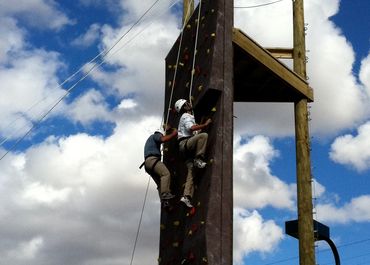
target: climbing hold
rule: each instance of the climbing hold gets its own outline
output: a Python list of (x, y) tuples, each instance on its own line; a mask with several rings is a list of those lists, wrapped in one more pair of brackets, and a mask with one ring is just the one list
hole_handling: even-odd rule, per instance
[(207, 257), (202, 257), (202, 262), (207, 263), (208, 263), (208, 261)]
[(207, 49), (206, 53), (207, 52), (208, 55), (210, 53), (210, 49)]
[(194, 96), (191, 96), (191, 101), (194, 101), (195, 97), (194, 99)]
[(205, 221), (201, 221), (201, 225), (204, 225), (205, 223)]
[(191, 25), (189, 23), (186, 27), (187, 29), (191, 29)]
[(185, 86), (188, 88), (190, 84), (190, 82), (187, 82)]
[(195, 260), (195, 256), (193, 252), (190, 251), (188, 255), (188, 260), (190, 261), (194, 261)]
[(172, 65), (168, 65), (168, 68), (171, 69), (172, 69)]
[(203, 88), (203, 86), (201, 85), (199, 86), (198, 87), (198, 91), (201, 91)]
[(212, 159), (210, 159), (209, 162), (211, 164), (215, 161)]
[(216, 112), (216, 107), (213, 107), (211, 111), (214, 112)]
[(179, 247), (179, 242), (173, 242), (172, 246), (176, 248)]
[(197, 206), (199, 207), (201, 205), (200, 201), (198, 201)]
[(192, 207), (189, 212), (189, 216), (194, 216), (196, 212), (196, 211), (195, 207)]
[(180, 221), (174, 221), (173, 224), (175, 226), (179, 226), (180, 225)]
[(167, 227), (163, 224), (161, 224), (160, 227), (161, 230), (163, 230)]
[(164, 152), (168, 152), (169, 149), (168, 148), (164, 148)]
[(211, 36), (214, 37), (216, 36), (216, 33), (212, 33)]
[(183, 67), (184, 65), (184, 63), (180, 62), (179, 65)]
[(172, 81), (169, 81), (168, 84), (169, 87), (171, 87), (172, 83)]
[(194, 231), (190, 230), (189, 229), (188, 236), (192, 236), (193, 232)]

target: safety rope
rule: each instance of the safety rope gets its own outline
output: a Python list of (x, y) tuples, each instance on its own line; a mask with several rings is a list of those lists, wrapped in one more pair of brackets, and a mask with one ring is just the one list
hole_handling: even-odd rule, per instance
[(193, 62), (192, 66), (191, 77), (189, 93), (189, 101), (192, 106), (192, 97), (193, 83), (195, 71), (195, 64), (197, 52), (197, 48), (199, 33), (200, 18), (202, 5), (202, 1), (200, 0), (199, 3), (198, 18), (197, 23), (196, 36), (194, 46)]
[[(25, 139), (48, 115), (53, 111), (58, 104), (66, 98), (77, 85), (88, 77), (94, 69), (102, 65), (106, 60), (110, 51), (136, 26), (146, 15), (160, 0), (156, 0), (142, 15), (115, 43), (108, 49), (105, 50), (100, 53), (82, 67), (74, 74), (62, 83), (66, 82), (82, 71), (83, 68), (88, 65), (92, 62), (94, 62), (93, 66), (86, 72), (84, 76), (80, 79), (66, 91), (64, 95), (59, 98), (52, 106), (49, 110), (48, 110), (35, 122), (33, 122), (31, 128), (20, 138), (0, 157), (0, 161), (19, 145), (19, 143)], [(9, 140), (9, 136), (8, 138), (2, 142), (0, 146), (4, 144), (5, 142)], [(96, 62), (98, 58), (102, 58), (100, 63)]]
[(133, 262), (136, 249), (136, 247), (140, 231), (142, 220), (143, 215), (147, 198), (147, 196), (150, 184), (151, 177), (149, 176), (146, 190), (145, 194), (142, 208), (141, 213), (137, 230), (135, 240), (133, 249), (131, 257), (130, 265), (132, 265), (132, 261)]
[[(162, 126), (164, 125), (164, 128), (166, 128), (168, 124), (169, 116), (171, 109), (172, 102), (173, 96), (174, 88), (176, 81), (178, 67), (182, 44), (183, 38), (184, 30), (186, 26), (186, 23), (184, 22), (181, 30), (179, 47), (178, 49), (176, 62), (175, 67), (175, 69), (172, 81), (171, 90), (169, 101), (166, 118), (166, 122), (163, 124), (164, 117), (162, 117), (161, 127)], [(186, 17), (188, 17), (190, 13), (190, 7), (189, 7), (186, 13)]]

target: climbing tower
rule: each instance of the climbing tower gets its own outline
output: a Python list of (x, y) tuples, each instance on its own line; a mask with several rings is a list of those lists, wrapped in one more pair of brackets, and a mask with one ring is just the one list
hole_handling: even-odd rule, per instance
[(192, 201), (194, 208), (188, 208), (179, 201), (183, 191), (187, 170), (183, 159), (180, 155), (176, 141), (166, 143), (164, 149), (164, 160), (172, 174), (172, 190), (178, 197), (171, 202), (171, 207), (161, 209), (160, 241), (158, 263), (162, 265), (185, 264), (193, 264), (232, 265), (232, 255), (233, 186), (233, 102), (288, 102), (313, 101), (313, 93), (304, 78), (292, 71), (274, 57), (270, 52), (259, 45), (240, 30), (233, 28), (233, 1), (225, 0), (201, 0), (189, 19), (185, 19), (186, 23), (182, 32), (166, 57), (166, 80), (164, 117), (172, 126), (177, 127), (180, 116), (174, 111), (174, 103), (181, 98), (190, 100), (193, 104), (196, 121), (200, 123), (207, 118), (211, 118), (213, 122), (207, 130), (209, 136), (206, 157), (208, 166), (204, 169), (193, 170), (195, 191)]

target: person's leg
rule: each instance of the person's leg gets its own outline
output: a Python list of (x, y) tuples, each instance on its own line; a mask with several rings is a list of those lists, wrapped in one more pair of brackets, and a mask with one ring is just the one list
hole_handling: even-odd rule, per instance
[(170, 173), (165, 164), (160, 161), (155, 165), (154, 170), (154, 171), (160, 178), (160, 190), (161, 194), (166, 193), (170, 193)]
[(193, 178), (193, 164), (191, 160), (187, 160), (186, 162), (187, 170), (187, 175), (185, 184), (184, 191), (183, 195), (185, 196), (189, 196), (191, 199), (193, 196), (194, 191)]
[(198, 134), (197, 134), (188, 139), (187, 144), (188, 145), (186, 145), (189, 150), (194, 151), (196, 157), (204, 158), (204, 153), (205, 155), (207, 145), (208, 135), (207, 133), (200, 133)]

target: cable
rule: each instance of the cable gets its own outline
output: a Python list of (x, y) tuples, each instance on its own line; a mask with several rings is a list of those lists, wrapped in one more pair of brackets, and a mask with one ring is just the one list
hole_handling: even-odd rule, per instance
[(145, 207), (147, 196), (150, 184), (151, 177), (149, 176), (146, 190), (144, 198), (143, 204), (139, 221), (138, 228), (136, 234), (134, 245), (131, 257), (130, 265), (132, 265), (133, 259), (134, 259), (134, 255), (136, 250), (136, 247), (141, 226), (143, 214)]
[[(160, 0), (156, 0), (143, 14), (117, 41), (112, 45), (109, 49), (105, 50), (98, 55), (93, 58), (90, 62), (85, 64), (84, 66), (88, 65), (90, 63), (100, 57), (102, 61), (98, 64), (96, 61), (93, 66), (86, 72), (84, 76), (68, 89), (65, 94), (56, 101), (56, 102), (44, 115), (35, 122), (33, 124), (29, 130), (10, 147), (5, 153), (5, 154), (0, 157), (0, 161), (9, 153), (36, 128), (46, 117), (61, 101), (65, 99), (78, 84), (88, 77), (91, 72), (97, 67), (101, 65), (105, 62), (105, 58), (107, 57), (109, 52), (132, 30), (143, 18)], [(72, 77), (73, 76), (78, 73), (76, 72)], [(80, 69), (78, 72), (81, 71)]]
[(234, 9), (241, 9), (254, 8), (266, 6), (278, 3), (279, 2), (285, 1), (283, 0), (278, 0), (273, 2), (262, 4), (250, 6), (235, 6)]
[[(179, 61), (182, 44), (184, 31), (186, 24), (187, 23), (184, 23), (181, 30), (180, 40), (179, 47), (178, 51), (177, 56), (175, 67), (174, 75), (172, 80), (173, 80), (172, 84), (170, 97), (168, 107), (166, 118), (165, 127), (166, 128), (168, 123), (170, 111), (171, 108), (170, 107), (172, 103), (174, 88), (176, 82), (177, 72)], [(190, 13), (190, 7), (187, 11), (186, 15), (188, 16)], [(164, 119), (164, 117), (162, 117), (162, 122)]]
[(189, 98), (190, 105), (192, 105), (192, 100), (191, 98), (192, 94), (193, 84), (195, 69), (195, 63), (197, 51), (198, 38), (199, 32), (200, 18), (202, 3), (202, 1), (199, 1), (198, 19), (197, 24), (196, 35), (194, 47), (193, 62), (192, 68), (190, 85)]

